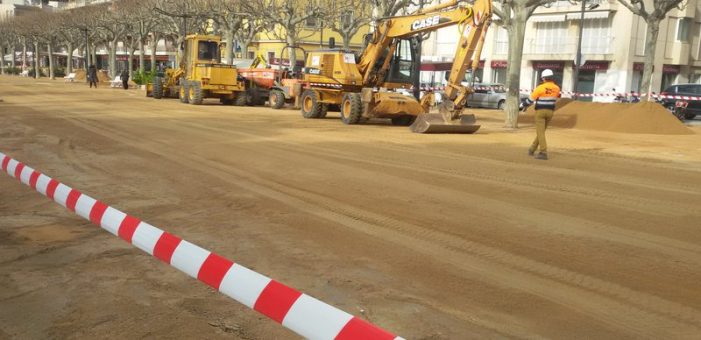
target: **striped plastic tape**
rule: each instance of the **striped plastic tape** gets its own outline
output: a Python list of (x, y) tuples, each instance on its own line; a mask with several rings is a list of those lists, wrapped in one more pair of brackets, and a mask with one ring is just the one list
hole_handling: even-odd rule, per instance
[(311, 339), (403, 339), (387, 331), (243, 266), (120, 211), (51, 178), (0, 152), (0, 158), (3, 171), (64, 207), (149, 254), (216, 289), (220, 292), (261, 313), (304, 337)]

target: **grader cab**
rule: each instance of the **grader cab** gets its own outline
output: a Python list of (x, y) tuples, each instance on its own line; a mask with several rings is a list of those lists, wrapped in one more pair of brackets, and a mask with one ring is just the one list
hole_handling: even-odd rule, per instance
[(220, 45), (221, 41), (220, 37), (212, 35), (188, 35), (185, 40), (182, 53), (182, 58), (177, 69), (167, 69), (161, 77), (155, 77), (151, 86), (151, 95), (155, 98), (170, 97), (179, 98), (181, 102), (199, 105), (207, 98), (219, 98), (221, 103), (229, 105), (233, 104), (246, 105), (246, 81), (240, 77), (235, 66), (221, 63)]

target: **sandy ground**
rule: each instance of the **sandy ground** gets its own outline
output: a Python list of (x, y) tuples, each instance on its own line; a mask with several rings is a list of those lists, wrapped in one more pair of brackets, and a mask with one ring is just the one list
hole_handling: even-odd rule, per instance
[[(551, 161), (536, 161), (525, 154), (535, 129), (527, 125), (516, 131), (503, 128), (499, 111), (475, 111), (483, 127), (476, 135), (420, 135), (382, 123), (346, 127), (332, 114), (324, 120), (304, 120), (297, 111), (212, 105), (195, 106), (143, 97), (143, 92), (101, 88), (93, 91), (83, 84), (0, 77), (0, 150), (92, 196), (409, 339), (555, 338), (580, 339), (699, 338), (701, 333), (701, 126), (694, 126), (695, 135), (676, 136), (640, 135), (561, 129), (548, 131)], [(0, 338), (187, 338), (288, 339), (293, 333), (95, 227), (5, 175), (0, 175)]]

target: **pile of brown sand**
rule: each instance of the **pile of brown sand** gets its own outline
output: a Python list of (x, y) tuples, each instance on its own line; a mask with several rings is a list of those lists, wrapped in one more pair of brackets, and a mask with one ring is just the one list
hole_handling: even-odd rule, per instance
[(77, 81), (85, 81), (86, 79), (86, 71), (83, 69), (74, 69), (73, 72), (75, 73), (75, 77), (74, 80)]
[(107, 71), (105, 70), (98, 70), (97, 72), (98, 78), (98, 82), (103, 82), (110, 83), (112, 79), (109, 76)]
[[(663, 134), (670, 135), (693, 134), (693, 132), (684, 125), (660, 104), (652, 102), (628, 103), (604, 103), (572, 101), (571, 99), (561, 99), (558, 103), (551, 125), (557, 127), (639, 134)], [(534, 123), (534, 110), (532, 106), (525, 114), (520, 115), (519, 122), (528, 123)]]

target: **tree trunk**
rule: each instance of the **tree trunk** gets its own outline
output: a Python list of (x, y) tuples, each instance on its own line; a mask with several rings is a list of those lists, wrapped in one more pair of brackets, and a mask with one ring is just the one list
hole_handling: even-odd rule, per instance
[(176, 39), (177, 52), (176, 59), (178, 64), (182, 64), (187, 65), (186, 60), (184, 60), (185, 55), (184, 50), (181, 46), (184, 46), (185, 40), (185, 36), (179, 35), (178, 35)]
[(151, 60), (151, 72), (156, 72), (156, 63), (157, 49), (159, 37), (156, 33), (152, 33), (152, 37), (149, 43)]
[(233, 63), (234, 53), (234, 32), (228, 29), (224, 31), (224, 36), (226, 44), (225, 55), (225, 63), (230, 65)]
[(527, 15), (521, 11), (514, 11), (511, 23), (507, 28), (508, 36), (509, 52), (507, 66), (507, 74), (506, 81), (507, 95), (505, 109), (505, 126), (511, 128), (518, 128), (518, 119), (520, 100), (520, 81), (522, 57), (527, 19)]
[(641, 92), (648, 95), (648, 100), (652, 100), (650, 94), (652, 91), (652, 83), (654, 60), (655, 56), (656, 44), (659, 33), (659, 24), (660, 20), (655, 18), (651, 18), (647, 23), (647, 33), (646, 35), (647, 39), (644, 54), (645, 56), (641, 87)]
[(345, 32), (342, 34), (343, 42), (343, 49), (346, 51), (350, 50), (350, 46), (351, 36), (350, 32)]
[(27, 67), (27, 47), (26, 38), (23, 38), (22, 41), (23, 41), (22, 46), (23, 44), (22, 57), (22, 71), (24, 71)]
[(73, 61), (73, 50), (74, 50), (72, 42), (68, 42), (67, 45), (67, 60), (66, 73), (67, 75), (71, 73), (72, 73), (73, 67), (72, 63)]
[(145, 64), (144, 66), (145, 60), (144, 41), (143, 39), (139, 39), (139, 73), (143, 74), (145, 71)]
[(254, 37), (250, 37), (252, 38), (248, 38), (241, 42), (241, 49), (242, 57), (244, 58), (248, 58), (248, 51), (249, 47), (253, 41)]
[(109, 75), (113, 80), (116, 76), (117, 71), (116, 68), (116, 57), (117, 43), (116, 38), (115, 40), (109, 41), (107, 45), (108, 46), (109, 68)]
[(54, 67), (53, 46), (53, 44), (52, 43), (48, 43), (47, 45), (49, 66), (49, 76), (51, 80), (55, 80)]
[(39, 56), (39, 45), (38, 41), (34, 41), (34, 51), (33, 55), (34, 65), (35, 75), (35, 79), (39, 79), (40, 75)]
[(98, 63), (97, 54), (97, 46), (96, 44), (92, 44), (91, 49), (91, 55), (90, 53), (91, 59), (91, 65), (95, 65), (97, 68), (97, 61)]
[[(296, 54), (296, 41), (292, 35), (288, 31), (286, 39), (287, 43), (289, 55), (289, 62), (290, 68), (292, 71), (296, 65), (296, 59), (297, 61)], [(282, 54), (281, 56), (281, 65), (282, 63)]]
[(4, 75), (5, 73), (5, 69), (4, 50), (5, 50), (4, 46), (0, 45), (0, 74)]
[(12, 67), (15, 68), (17, 63), (16, 62), (16, 47), (14, 44), (11, 48), (11, 55)]
[(127, 48), (128, 52), (128, 70), (132, 78), (133, 78), (133, 74), (132, 73), (134, 70), (133, 59), (135, 50), (134, 49), (131, 45)]

